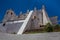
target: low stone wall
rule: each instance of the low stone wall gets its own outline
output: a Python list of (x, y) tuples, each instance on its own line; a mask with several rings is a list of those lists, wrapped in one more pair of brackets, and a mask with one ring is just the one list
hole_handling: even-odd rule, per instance
[(52, 33), (45, 33), (33, 34), (26, 34), (18, 35), (12, 34), (0, 33), (0, 40), (60, 40), (60, 32), (56, 32), (58, 33), (54, 32)]

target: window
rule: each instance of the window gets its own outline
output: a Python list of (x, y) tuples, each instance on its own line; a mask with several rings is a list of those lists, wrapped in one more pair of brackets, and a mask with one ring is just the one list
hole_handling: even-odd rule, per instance
[(3, 26), (5, 26), (5, 23), (3, 23)]
[(44, 25), (40, 25), (40, 27), (44, 27)]
[(36, 16), (33, 16), (33, 19), (36, 19)]
[(39, 26), (42, 27), (42, 25)]
[(11, 11), (11, 16), (13, 14)]
[(8, 10), (7, 15), (9, 12)]

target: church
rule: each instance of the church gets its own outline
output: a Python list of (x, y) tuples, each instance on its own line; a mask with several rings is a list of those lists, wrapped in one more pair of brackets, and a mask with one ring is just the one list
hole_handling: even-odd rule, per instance
[[(43, 7), (39, 10), (38, 11), (35, 7), (34, 10), (29, 11), (28, 9), (26, 13), (19, 12), (21, 13), (17, 16), (16, 15), (12, 9), (7, 10), (3, 20), (1, 24), (0, 22), (0, 31), (4, 33), (8, 33), (13, 34), (13, 33), (18, 34), (24, 34), (22, 33), (26, 31), (27, 30), (41, 29), (39, 28), (43, 27), (43, 25), (46, 25), (48, 23), (52, 24), (52, 22), (49, 17), (45, 9), (44, 5), (41, 6)], [(56, 19), (56, 18), (55, 17), (55, 19)]]

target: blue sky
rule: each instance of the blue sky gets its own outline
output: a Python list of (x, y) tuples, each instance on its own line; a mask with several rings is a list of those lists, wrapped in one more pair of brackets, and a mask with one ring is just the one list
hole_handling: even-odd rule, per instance
[(11, 7), (13, 9), (17, 16), (18, 14), (19, 16), (20, 11), (24, 12), (23, 13), (27, 11), (29, 8), (29, 10), (33, 10), (35, 6), (37, 9), (41, 9), (42, 5), (45, 5), (46, 9), (47, 12), (50, 17), (53, 16), (58, 16), (59, 18), (57, 19), (60, 19), (60, 0), (0, 0), (0, 20), (1, 22), (5, 14), (6, 10), (10, 9)]

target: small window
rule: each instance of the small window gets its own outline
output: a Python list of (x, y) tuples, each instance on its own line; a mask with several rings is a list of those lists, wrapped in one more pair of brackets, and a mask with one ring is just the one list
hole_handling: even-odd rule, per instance
[(36, 19), (36, 16), (34, 16), (34, 19)]
[(7, 14), (9, 13), (8, 11)]
[(40, 27), (44, 27), (44, 25), (40, 25)]
[(13, 14), (11, 11), (11, 16)]
[(8, 15), (8, 12), (7, 13)]
[(36, 19), (36, 16), (33, 16), (33, 19)]
[(5, 23), (3, 23), (3, 26), (5, 26)]
[(39, 26), (42, 27), (42, 25)]

